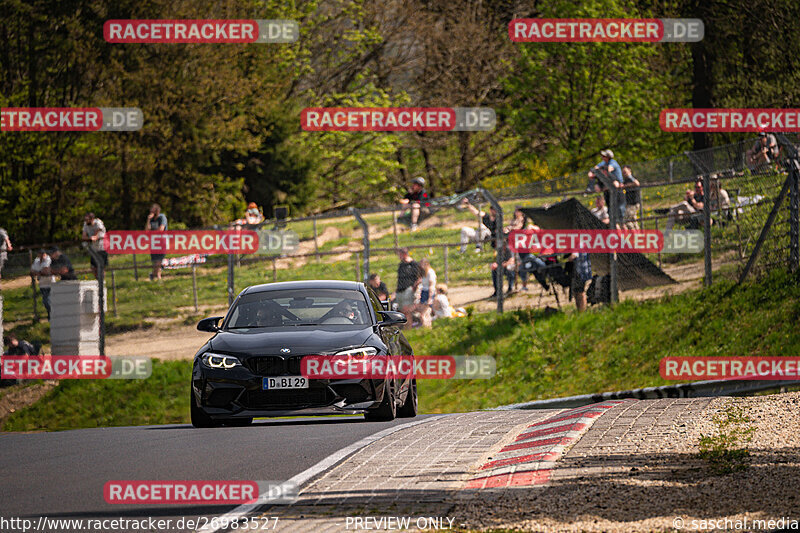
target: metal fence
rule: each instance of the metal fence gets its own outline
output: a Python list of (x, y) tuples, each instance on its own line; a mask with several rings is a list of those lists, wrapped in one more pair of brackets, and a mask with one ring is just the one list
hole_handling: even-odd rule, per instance
[[(442, 199), (434, 199), (417, 209), (409, 205), (385, 206), (266, 222), (263, 227), (278, 227), (296, 232), (300, 244), (294, 252), (280, 255), (213, 256), (173, 258), (160, 282), (147, 282), (151, 268), (149, 256), (113, 255), (104, 276), (108, 293), (108, 331), (123, 331), (154, 319), (191, 321), (202, 315), (223, 311), (241, 289), (252, 284), (300, 279), (350, 279), (364, 281), (376, 273), (392, 294), (397, 286), (398, 249), (406, 247), (416, 261), (426, 260), (436, 277), (436, 284), (445, 284), (451, 306), (477, 312), (528, 307), (563, 307), (571, 297), (569, 287), (546, 275), (543, 282), (519, 269), (520, 260), (498, 261), (497, 244), (506, 240), (503, 231), (530, 223), (515, 216), (516, 207), (542, 207), (575, 198), (588, 212), (597, 202), (598, 194), (588, 190), (585, 171), (561, 178), (493, 192), (478, 189)], [(640, 182), (641, 204), (630, 221), (642, 228), (663, 230), (667, 225), (703, 230), (705, 241), (703, 254), (642, 254), (652, 267), (666, 273), (675, 282), (639, 288), (630, 276), (633, 271), (625, 266), (615, 269), (620, 298), (642, 299), (713, 282), (718, 276), (739, 280), (777, 268), (798, 268), (798, 178), (800, 174), (796, 137), (777, 135), (777, 152), (767, 161), (749, 156), (760, 141), (756, 139), (631, 165), (634, 175)], [(35, 286), (27, 275), (37, 249), (27, 248), (10, 251), (3, 273), (5, 323), (38, 322), (45, 314)], [(81, 279), (92, 279), (87, 251), (77, 242), (60, 244)], [(702, 210), (693, 213), (676, 209), (699, 180), (707, 199)], [(592, 257), (596, 273), (613, 274), (616, 257)], [(496, 221), (494, 233), (483, 224), (486, 216)]]

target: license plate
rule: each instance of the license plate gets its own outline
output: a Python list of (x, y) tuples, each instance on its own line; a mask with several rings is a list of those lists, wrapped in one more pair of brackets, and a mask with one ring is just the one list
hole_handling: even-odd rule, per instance
[(282, 376), (280, 377), (264, 377), (262, 383), (262, 389), (265, 390), (293, 389), (305, 389), (309, 388), (309, 383), (307, 377), (297, 376)]

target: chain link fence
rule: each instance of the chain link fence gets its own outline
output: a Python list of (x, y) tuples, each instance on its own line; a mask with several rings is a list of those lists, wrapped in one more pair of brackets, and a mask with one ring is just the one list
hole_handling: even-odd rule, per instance
[[(569, 280), (570, 267), (563, 256), (543, 257), (544, 267), (533, 256), (497, 252), (497, 243), (505, 240), (503, 231), (523, 229), (533, 222), (547, 229), (609, 228), (600, 221), (604, 195), (588, 187), (586, 171), (567, 176), (491, 192), (479, 189), (414, 205), (410, 204), (339, 211), (307, 217), (266, 221), (261, 228), (290, 230), (298, 235), (299, 245), (290, 253), (271, 255), (168, 256), (162, 280), (150, 283), (150, 256), (112, 255), (104, 277), (108, 292), (107, 331), (112, 333), (148, 327), (159, 321), (193, 323), (201, 316), (224, 312), (234, 295), (247, 286), (260, 283), (305, 279), (350, 279), (384, 284), (391, 295), (397, 292), (399, 249), (407, 249), (414, 260), (429, 264), (429, 281), (416, 289), (416, 301), (430, 302), (439, 284), (453, 307), (467, 312), (525, 308), (564, 307), (573, 297)], [(640, 186), (625, 192), (639, 191), (638, 205), (626, 211), (622, 226), (646, 229), (694, 229), (703, 232), (705, 248), (702, 253), (592, 254), (592, 271), (599, 276), (615, 277), (620, 298), (645, 299), (711, 282), (720, 277), (739, 280), (777, 268), (796, 268), (798, 263), (798, 136), (766, 136), (768, 155), (761, 148), (761, 138), (629, 165)], [(46, 317), (37, 288), (27, 273), (39, 247), (17, 247), (8, 254), (2, 277), (6, 328), (24, 324), (34, 336), (46, 337)], [(93, 279), (87, 251), (77, 242), (58, 244), (72, 261), (79, 279)], [(570, 218), (559, 228), (539, 215), (563, 208)], [(687, 207), (687, 193), (700, 188), (706, 202), (701, 209)], [(602, 289), (596, 299), (603, 301)]]

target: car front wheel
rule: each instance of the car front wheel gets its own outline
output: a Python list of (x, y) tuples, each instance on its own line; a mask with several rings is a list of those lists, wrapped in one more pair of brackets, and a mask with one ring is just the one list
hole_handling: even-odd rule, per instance
[(389, 379), (385, 384), (384, 391), (383, 400), (378, 408), (373, 411), (368, 411), (363, 415), (367, 421), (391, 421), (396, 418), (397, 412), (394, 384), (394, 380)]
[(409, 387), (406, 399), (402, 406), (397, 411), (397, 417), (412, 418), (416, 416), (418, 411), (418, 400), (416, 379), (413, 379)]
[(217, 425), (213, 419), (209, 415), (205, 413), (202, 408), (197, 405), (193, 392), (190, 386), (190, 416), (192, 425), (196, 428), (206, 428), (213, 427)]

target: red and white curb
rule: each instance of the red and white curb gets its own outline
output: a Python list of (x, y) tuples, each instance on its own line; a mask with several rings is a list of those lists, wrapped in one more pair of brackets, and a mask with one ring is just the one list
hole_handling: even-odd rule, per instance
[(544, 485), (549, 481), (551, 472), (557, 460), (586, 432), (596, 419), (609, 409), (628, 400), (611, 400), (565, 411), (529, 426), (509, 444), (504, 447), (479, 469), (478, 473), (466, 484), (465, 489), (478, 489)]

